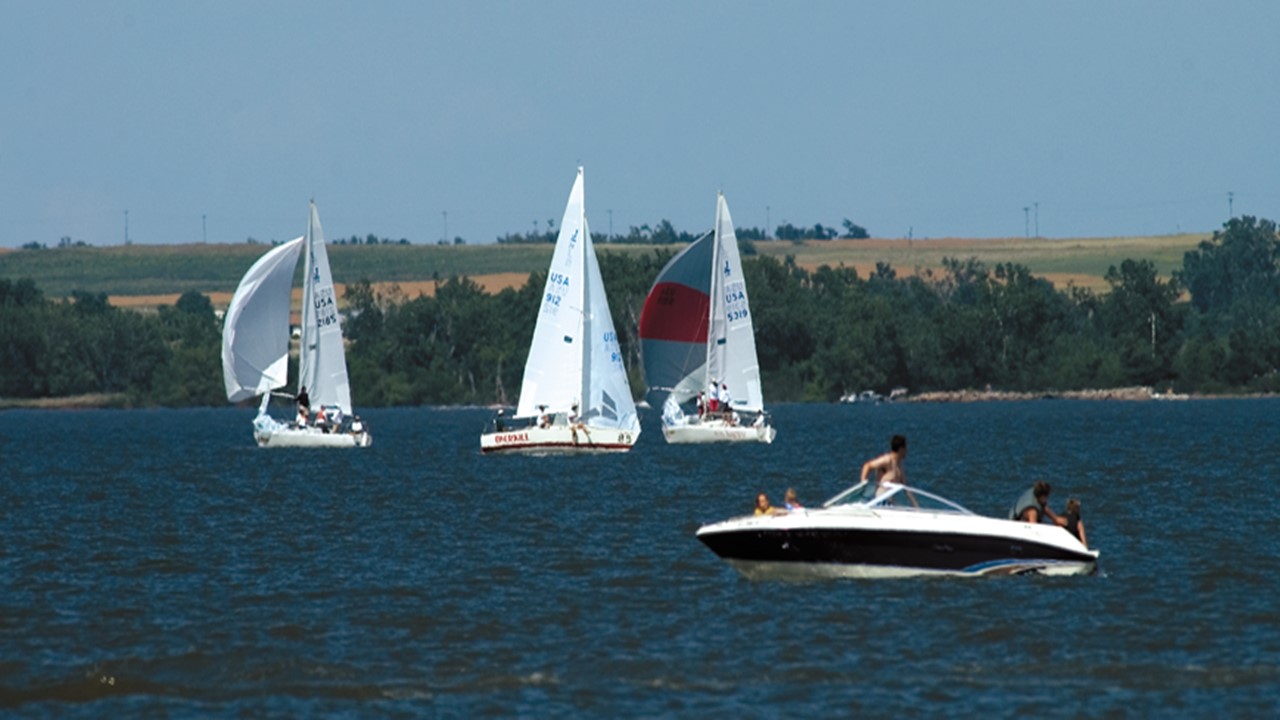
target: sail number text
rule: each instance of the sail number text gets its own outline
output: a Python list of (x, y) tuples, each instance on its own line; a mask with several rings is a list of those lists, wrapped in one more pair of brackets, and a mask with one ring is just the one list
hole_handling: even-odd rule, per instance
[(570, 285), (570, 280), (568, 276), (562, 273), (557, 272), (553, 272), (548, 276), (546, 293), (544, 299), (544, 308), (557, 308), (561, 305), (562, 300)]
[(317, 328), (323, 328), (339, 323), (332, 287), (318, 288), (313, 298), (313, 307), (316, 319), (315, 323)]
[(744, 281), (737, 281), (727, 285), (724, 290), (725, 308), (727, 322), (733, 322), (747, 319), (749, 313)]

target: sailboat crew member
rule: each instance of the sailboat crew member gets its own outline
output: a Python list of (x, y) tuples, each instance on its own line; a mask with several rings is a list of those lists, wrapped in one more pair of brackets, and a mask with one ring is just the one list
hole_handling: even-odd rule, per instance
[(310, 403), (308, 394), (305, 386), (300, 386), (298, 394), (296, 396), (296, 401), (298, 413), (297, 424), (304, 427), (307, 423), (310, 415)]

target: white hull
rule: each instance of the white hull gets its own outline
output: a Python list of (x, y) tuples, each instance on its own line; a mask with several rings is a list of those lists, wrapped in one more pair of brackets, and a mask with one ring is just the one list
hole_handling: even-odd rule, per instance
[(326, 433), (314, 427), (299, 428), (294, 426), (265, 431), (255, 429), (255, 439), (259, 447), (278, 448), (342, 448), (369, 447), (372, 443), (371, 435), (367, 431)]
[(283, 423), (266, 414), (259, 414), (254, 421), (254, 437), (259, 447), (282, 448), (338, 448), (369, 447), (373, 442), (367, 426), (362, 423), (351, 423), (360, 430), (326, 432), (317, 427)]
[(565, 425), (557, 425), (548, 428), (528, 427), (481, 434), (481, 451), (485, 453), (496, 452), (539, 454), (569, 454), (599, 452), (628, 452), (639, 437), (639, 431), (587, 426), (576, 429)]
[(666, 441), (671, 444), (688, 444), (730, 442), (758, 442), (770, 444), (776, 436), (776, 429), (767, 424), (759, 426), (749, 425), (732, 425), (720, 419), (699, 422), (695, 420), (690, 423), (671, 425), (664, 423), (663, 431)]

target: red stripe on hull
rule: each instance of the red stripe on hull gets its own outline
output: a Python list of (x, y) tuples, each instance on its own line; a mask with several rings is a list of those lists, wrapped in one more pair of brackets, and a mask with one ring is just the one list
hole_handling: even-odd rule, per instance
[(587, 443), (555, 442), (553, 443), (533, 443), (514, 445), (505, 445), (486, 448), (481, 448), (483, 453), (511, 451), (553, 449), (551, 450), (566, 449), (588, 451), (626, 451), (631, 449), (632, 445), (616, 443)]

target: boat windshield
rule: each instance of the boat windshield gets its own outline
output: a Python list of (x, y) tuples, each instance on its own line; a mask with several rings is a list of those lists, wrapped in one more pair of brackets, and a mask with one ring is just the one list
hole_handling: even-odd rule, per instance
[(915, 488), (890, 483), (877, 494), (878, 485), (871, 482), (861, 482), (827, 501), (823, 506), (830, 507), (845, 505), (862, 505), (868, 507), (949, 512), (968, 514), (974, 514), (960, 505), (932, 493)]

